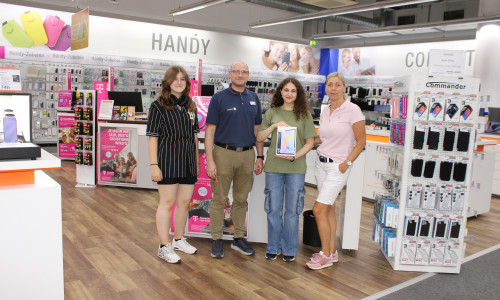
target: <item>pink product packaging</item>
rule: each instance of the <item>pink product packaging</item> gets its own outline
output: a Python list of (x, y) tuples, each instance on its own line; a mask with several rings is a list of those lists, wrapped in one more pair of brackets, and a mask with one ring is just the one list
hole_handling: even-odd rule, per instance
[(66, 51), (71, 45), (71, 26), (69, 25), (65, 25), (62, 29), (58, 39), (54, 47), (48, 47), (52, 50)]
[(46, 45), (49, 47), (54, 47), (56, 44), (63, 28), (65, 24), (66, 23), (59, 18), (60, 17), (49, 15), (47, 15), (43, 24), (45, 30), (48, 38), (48, 41)]

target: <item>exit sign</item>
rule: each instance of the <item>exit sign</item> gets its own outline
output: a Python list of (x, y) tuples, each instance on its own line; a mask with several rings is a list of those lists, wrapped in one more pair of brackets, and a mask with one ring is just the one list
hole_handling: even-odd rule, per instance
[(313, 46), (312, 47), (316, 46), (316, 42), (317, 43), (315, 40), (311, 40), (309, 43), (309, 46)]

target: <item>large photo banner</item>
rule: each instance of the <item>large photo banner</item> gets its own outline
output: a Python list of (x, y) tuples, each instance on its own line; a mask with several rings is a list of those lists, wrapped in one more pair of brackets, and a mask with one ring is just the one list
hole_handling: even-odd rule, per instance
[(136, 159), (138, 151), (137, 134), (137, 129), (133, 128), (124, 128), (119, 127), (112, 129), (106, 129), (100, 132), (100, 151), (99, 156), (100, 160), (99, 165), (99, 182), (114, 182), (136, 184), (137, 182), (137, 159)]
[(355, 76), (372, 75), (376, 75), (375, 67), (376, 53), (376, 47), (364, 48), (354, 47), (356, 48), (349, 48), (339, 49), (338, 71), (345, 76)]

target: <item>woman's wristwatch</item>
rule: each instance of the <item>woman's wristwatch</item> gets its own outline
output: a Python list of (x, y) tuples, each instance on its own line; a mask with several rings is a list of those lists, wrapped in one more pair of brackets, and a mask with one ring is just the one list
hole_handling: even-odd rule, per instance
[(350, 161), (346, 159), (345, 161), (349, 167), (352, 166), (353, 163)]

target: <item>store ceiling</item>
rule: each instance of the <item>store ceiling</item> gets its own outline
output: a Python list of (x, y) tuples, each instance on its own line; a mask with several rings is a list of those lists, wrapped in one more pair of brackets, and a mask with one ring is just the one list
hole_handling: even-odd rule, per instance
[[(431, 2), (343, 15), (259, 28), (250, 28), (249, 24), (261, 23), (271, 20), (295, 17), (318, 12), (346, 5), (373, 5), (385, 2), (377, 0), (246, 0), (228, 0), (206, 8), (188, 13), (174, 16), (168, 14), (173, 10), (192, 5), (207, 0), (142, 0), (48, 0), (43, 2), (26, 0), (9, 0), (1, 2), (42, 8), (74, 12), (89, 7), (92, 15), (132, 20), (251, 36), (298, 43), (307, 43), (312, 39), (317, 39), (319, 47), (340, 48), (344, 47), (454, 40), (475, 39), (477, 23), (460, 24), (460, 20), (489, 16), (500, 15), (500, 0), (466, 0), (440, 0)], [(446, 17), (455, 23), (451, 26), (444, 26)], [(425, 27), (425, 24), (436, 24), (432, 27)], [(341, 36), (323, 38), (332, 34)], [(395, 26), (405, 26), (400, 30)], [(347, 33), (357, 33), (354, 35), (344, 35)], [(385, 28), (393, 29), (385, 32)]]

